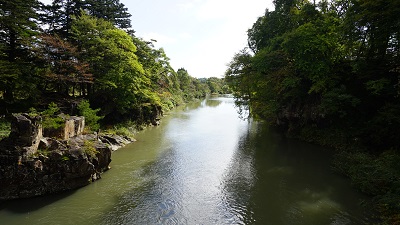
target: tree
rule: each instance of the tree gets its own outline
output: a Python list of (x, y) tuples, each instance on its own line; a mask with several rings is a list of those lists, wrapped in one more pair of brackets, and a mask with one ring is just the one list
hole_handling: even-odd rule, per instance
[[(399, 53), (399, 2), (383, 0), (376, 1), (366, 0), (359, 1), (355, 0), (326, 2), (322, 1), (317, 5), (307, 1), (285, 0), (276, 0), (274, 12), (266, 11), (264, 16), (259, 18), (248, 32), (249, 47), (255, 54), (249, 54), (245, 52), (235, 55), (226, 73), (226, 78), (235, 94), (239, 105), (249, 106), (252, 115), (261, 117), (284, 126), (288, 130), (298, 132), (309, 126), (342, 130), (351, 140), (369, 136), (385, 124), (396, 124), (386, 132), (382, 132), (372, 138), (365, 139), (369, 146), (377, 146), (387, 142), (399, 144), (389, 133), (393, 132), (398, 120), (395, 113), (398, 109), (399, 83)], [(352, 133), (348, 134), (349, 129), (343, 131), (342, 127), (351, 127)]]
[(117, 117), (132, 116), (131, 109), (140, 109), (145, 104), (159, 104), (159, 100), (155, 94), (151, 91), (151, 83), (150, 78), (146, 77), (145, 72), (136, 55), (136, 48), (131, 37), (126, 32), (115, 27), (110, 22), (90, 16), (84, 13), (74, 21), (72, 28), (73, 40), (80, 45), (77, 47), (84, 52), (80, 55), (80, 59), (89, 63), (90, 71), (93, 75), (94, 81), (94, 85), (92, 90), (93, 94), (91, 98), (95, 105), (102, 107), (104, 115), (115, 118)]
[[(23, 98), (28, 97), (34, 89), (34, 86), (28, 85), (32, 79), (34, 69), (32, 68), (31, 49), (35, 42), (35, 37), (38, 33), (37, 18), (36, 8), (38, 7), (38, 2), (35, 0), (20, 0), (10, 1), (0, 1), (0, 68), (1, 72), (0, 77), (0, 92), (3, 99), (8, 103), (12, 103), (15, 99), (15, 94), (18, 93)], [(20, 92), (21, 89), (25, 89), (24, 92)]]
[(41, 15), (41, 21), (49, 26), (48, 31), (50, 33), (54, 33), (64, 38), (69, 38), (73, 19), (73, 17), (78, 15), (83, 8), (84, 3), (80, 0), (53, 0), (52, 4), (43, 6), (43, 12)]
[(81, 95), (87, 94), (86, 85), (93, 83), (93, 77), (91, 73), (89, 73), (89, 64), (79, 60), (80, 55), (76, 47), (61, 38), (57, 35), (49, 35), (45, 34), (41, 36), (41, 41), (38, 50), (38, 52), (44, 62), (46, 69), (44, 70), (43, 79), (45, 84), (50, 83), (53, 87), (43, 86), (44, 91), (50, 88), (50, 90), (54, 89), (59, 93), (69, 96), (71, 86), (72, 88), (72, 95), (74, 96), (77, 89)]
[(101, 18), (111, 22), (117, 27), (126, 31), (131, 27), (131, 22), (130, 17), (132, 16), (128, 13), (128, 9), (121, 3), (117, 0), (85, 0), (83, 9), (89, 12), (89, 15), (99, 18)]
[(42, 6), (44, 12), (41, 16), (43, 22), (49, 25), (49, 32), (58, 34), (62, 37), (69, 38), (71, 26), (72, 26), (73, 17), (79, 16), (82, 10), (95, 17), (107, 20), (119, 28), (127, 30), (131, 28), (130, 17), (131, 15), (127, 12), (127, 8), (117, 0), (53, 0), (51, 5)]

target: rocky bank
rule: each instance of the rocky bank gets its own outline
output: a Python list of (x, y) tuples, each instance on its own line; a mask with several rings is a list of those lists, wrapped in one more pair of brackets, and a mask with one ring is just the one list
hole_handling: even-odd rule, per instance
[(78, 188), (87, 185), (96, 180), (101, 178), (101, 173), (109, 169), (112, 151), (133, 141), (135, 141), (127, 137), (100, 135), (94, 134), (83, 134), (85, 123), (84, 117), (71, 117), (65, 118), (65, 123), (60, 129), (54, 130), (43, 129), (41, 123), (41, 117), (27, 114), (14, 114), (11, 124), (11, 132), (8, 138), (1, 140), (0, 145), (0, 199), (10, 199), (25, 198), (55, 193)]

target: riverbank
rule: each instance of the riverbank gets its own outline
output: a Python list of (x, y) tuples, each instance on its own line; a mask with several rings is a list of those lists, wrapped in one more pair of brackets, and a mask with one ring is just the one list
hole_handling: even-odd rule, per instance
[[(35, 197), (73, 190), (87, 185), (101, 178), (102, 173), (110, 169), (111, 153), (128, 144), (135, 142), (134, 134), (148, 127), (159, 125), (163, 112), (159, 110), (150, 116), (146, 122), (125, 122), (106, 126), (108, 129), (98, 129), (98, 133), (86, 128), (85, 123), (93, 127), (98, 126), (97, 121), (100, 117), (96, 116), (96, 110), (91, 110), (87, 104), (85, 113), (88, 117), (79, 117), (62, 114), (55, 115), (51, 112), (51, 116), (47, 115), (45, 110), (42, 114), (36, 112), (13, 114), (8, 121), (2, 118), (1, 125), (3, 135), (0, 139), (0, 182), (2, 186), (0, 193), (0, 199), (4, 200)], [(58, 107), (54, 106), (51, 111), (58, 112)], [(51, 126), (46, 125), (50, 122)]]
[(8, 137), (0, 140), (0, 181), (1, 185), (0, 194), (0, 200), (27, 198), (63, 192), (79, 188), (87, 185), (101, 178), (101, 174), (109, 169), (109, 165), (111, 161), (111, 153), (121, 147), (134, 141), (130, 136), (113, 134), (89, 134), (85, 132), (85, 118), (69, 116), (63, 119), (63, 125), (56, 129), (43, 128), (42, 117), (35, 115), (25, 113), (21, 114), (13, 114), (11, 122), (11, 132)]

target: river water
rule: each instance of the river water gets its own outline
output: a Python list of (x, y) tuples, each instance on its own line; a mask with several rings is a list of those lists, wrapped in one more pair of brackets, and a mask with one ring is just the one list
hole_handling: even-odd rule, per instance
[(112, 169), (104, 173), (101, 180), (77, 190), (57, 195), (5, 202), (0, 203), (0, 224), (10, 225), (17, 224), (79, 225), (84, 224), (212, 224), (319, 225), (330, 224), (334, 225), (363, 224), (365, 220), (360, 204), (365, 198), (351, 187), (348, 180), (331, 172), (329, 163), (330, 157), (323, 148), (284, 138), (259, 122), (239, 120), (232, 98), (217, 97), (208, 99), (184, 106), (169, 113), (162, 121), (161, 126), (149, 128), (137, 134), (137, 141), (113, 153)]

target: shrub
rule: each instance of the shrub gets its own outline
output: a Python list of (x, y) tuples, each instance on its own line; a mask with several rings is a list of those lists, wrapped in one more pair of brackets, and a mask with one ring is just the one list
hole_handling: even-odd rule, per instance
[(8, 121), (4, 118), (0, 118), (0, 139), (1, 139), (8, 136), (11, 130), (11, 126), (9, 121)]
[(104, 117), (100, 116), (98, 116), (97, 113), (101, 110), (99, 109), (91, 109), (90, 106), (89, 102), (86, 100), (84, 100), (79, 103), (78, 108), (80, 115), (85, 117), (85, 124), (93, 130), (97, 130), (101, 127), (100, 126), (98, 122), (100, 120)]
[(97, 151), (95, 147), (95, 143), (93, 141), (85, 140), (82, 148), (83, 152), (87, 154), (88, 156), (95, 157), (97, 153), (99, 153), (99, 151)]
[[(46, 110), (45, 110), (41, 113), (43, 120), (43, 128), (52, 129), (58, 129), (63, 126), (65, 122), (63, 118), (57, 116), (56, 114), (60, 112), (60, 110), (56, 103), (52, 102), (51, 102)], [(36, 113), (36, 110), (32, 109), (31, 110), (30, 114), (32, 114)]]

